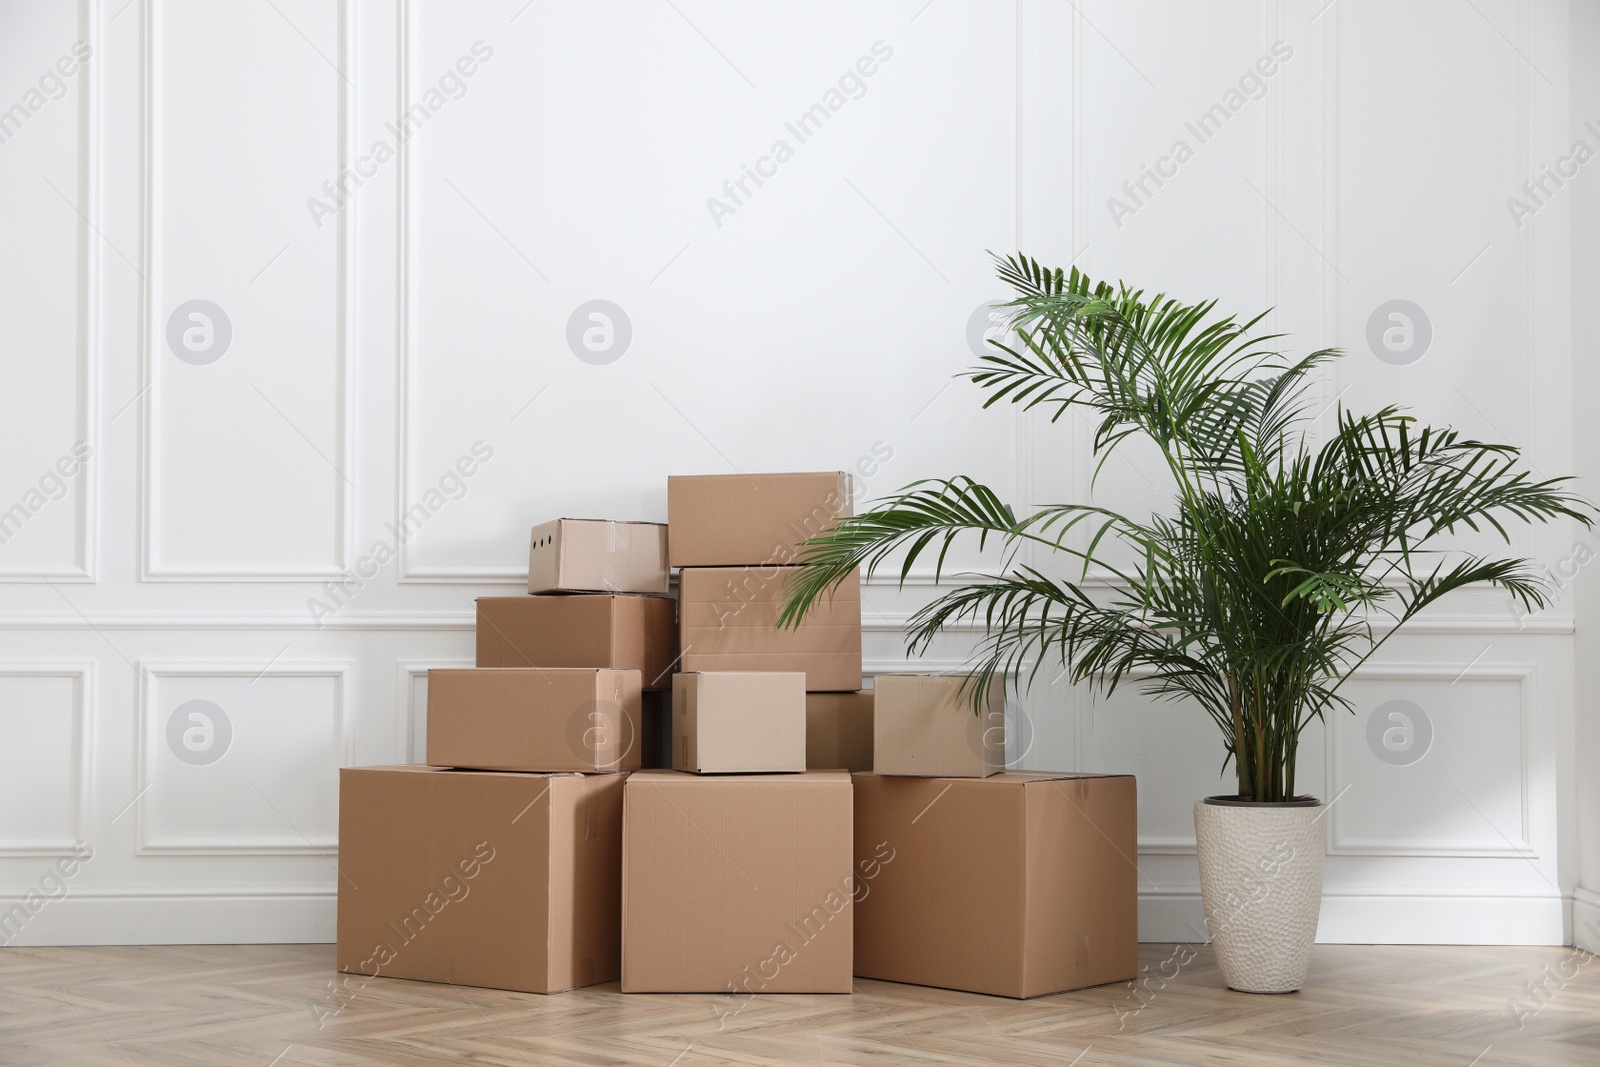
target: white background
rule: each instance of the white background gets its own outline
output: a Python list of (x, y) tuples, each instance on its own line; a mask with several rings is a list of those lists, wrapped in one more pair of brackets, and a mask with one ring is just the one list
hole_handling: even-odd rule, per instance
[[(334, 926), (337, 767), (418, 759), (426, 670), (471, 660), (471, 599), (519, 587), (530, 524), (559, 514), (664, 519), (667, 473), (850, 468), (879, 449), (868, 497), (923, 477), (970, 473), (1020, 506), (1091, 496), (1083, 429), (1016, 418), (950, 376), (973, 362), (967, 323), (999, 288), (984, 252), (1022, 249), (1044, 261), (1269, 318), (1289, 349), (1348, 348), (1322, 395), (1359, 409), (1396, 401), (1476, 435), (1520, 443), (1541, 475), (1589, 468), (1593, 447), (1573, 360), (1574, 315), (1592, 363), (1593, 242), (1594, 175), (1585, 169), (1519, 226), (1506, 202), (1600, 121), (1593, 74), (1567, 62), (1600, 46), (1593, 10), (1525, 1), (1231, 0), (1225, 3), (963, 0), (765, 5), (669, 0), (602, 3), (121, 0), (0, 4), (0, 109), (19, 101), (79, 38), (93, 49), (84, 68), (0, 145), (7, 237), (0, 249), (0, 510), (12, 506), (81, 440), (93, 459), (0, 550), (0, 900), (20, 899), (74, 840), (89, 841), (95, 856), (17, 942), (331, 940)], [(1575, 700), (1574, 599), (1570, 580), (1553, 608), (1523, 620), (1496, 594), (1463, 595), (1394, 642), (1349, 688), (1358, 709), (1306, 737), (1301, 786), (1334, 803), (1321, 938), (1334, 941), (1565, 943), (1600, 881), (1600, 803), (1580, 784), (1600, 760), (1592, 702)], [(1140, 782), (1142, 936), (1189, 940), (1200, 923), (1191, 803), (1224, 788), (1219, 742), (1198, 712), (1041, 685), (1027, 701), (1024, 766), (1136, 772)], [(934, 589), (922, 573), (905, 592), (883, 583), (865, 589), (868, 670), (905, 668), (898, 627)], [(1368, 317), (1395, 298), (1424, 308), (1433, 342), (1408, 366), (1382, 363), (1366, 343)], [(568, 317), (596, 298), (623, 308), (633, 339), (617, 362), (591, 366), (567, 346)], [(168, 345), (168, 319), (191, 299), (219, 305), (233, 330), (228, 350), (206, 366), (181, 361)], [(1401, 767), (1376, 758), (1367, 720), (1394, 699), (1421, 707), (1434, 733), (1425, 756)], [(232, 736), (220, 760), (181, 762), (166, 741), (173, 711), (193, 699), (224, 708)], [(309, 603), (362, 559), (419, 502), (427, 521), (339, 610), (315, 619)], [(1093, 499), (1135, 511), (1163, 505), (1156, 477), (1133, 455), (1106, 466)], [(1187, 128), (1280, 41), (1293, 52), (1204, 144)], [(787, 129), (878, 44), (891, 52), (804, 144)], [(781, 138), (794, 153), (729, 213), (707, 207)], [(1569, 572), (1578, 530), (1518, 531), (1515, 548)], [(1135, 204), (1123, 188), (1182, 138), (1195, 154)], [(413, 102), (431, 111), (394, 159), (362, 164)], [(955, 666), (974, 635), (956, 632), (933, 651), (934, 666)], [(473, 73), (426, 100), (479, 41)], [(478, 444), (493, 454), (458, 482), (450, 472)], [(341, 209), (323, 189), (360, 165)]]

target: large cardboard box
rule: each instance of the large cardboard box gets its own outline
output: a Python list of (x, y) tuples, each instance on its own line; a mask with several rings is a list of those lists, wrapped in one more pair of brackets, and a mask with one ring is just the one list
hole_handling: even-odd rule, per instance
[(680, 573), (680, 671), (804, 671), (807, 691), (855, 691), (861, 688), (861, 611), (859, 574), (852, 575), (828, 598), (821, 599), (797, 629), (777, 629), (784, 581), (794, 568), (770, 567), (734, 568), (687, 568)]
[(673, 567), (785, 564), (795, 562), (798, 542), (830, 528), (833, 518), (852, 514), (850, 477), (843, 472), (670, 476), (668, 480), (669, 558)]
[(672, 693), (675, 741), (672, 766), (679, 771), (699, 773), (761, 773), (805, 771), (807, 758), (805, 674), (797, 672), (695, 672), (675, 674)]
[(407, 766), (344, 768), (340, 784), (336, 967), (344, 973), (326, 1010), (334, 1012), (370, 978), (379, 976), (544, 993), (615, 980), (620, 972), (621, 831), (625, 777), (464, 772)]
[(531, 530), (528, 592), (534, 594), (549, 592), (592, 592), (666, 594), (669, 590), (669, 571), (667, 561), (667, 527), (661, 523), (563, 518), (537, 525)]
[(1003, 680), (995, 678), (987, 688), (982, 713), (975, 711), (969, 694), (961, 691), (965, 674), (877, 674), (874, 681), (874, 744), (873, 769), (877, 774), (949, 777), (985, 777), (1005, 769), (1005, 716)]
[(559, 667), (633, 669), (641, 672), (645, 689), (668, 689), (676, 648), (676, 603), (669, 598), (641, 595), (555, 595), (486, 597), (477, 598), (476, 665), (480, 667)]
[(859, 863), (878, 863), (867, 893), (858, 897), (855, 921), (855, 972), (858, 976), (1023, 998), (1135, 978), (1137, 971), (1137, 899), (1136, 786), (1133, 776), (1011, 773), (983, 779), (855, 776), (855, 849)]
[(571, 668), (471, 668), (430, 670), (428, 675), (426, 760), (434, 766), (529, 772), (610, 772), (641, 767), (642, 733), (640, 676), (639, 671)]
[(628, 777), (624, 818), (622, 991), (627, 992), (703, 992), (724, 994), (713, 1008), (724, 1021), (759, 993), (847, 993), (851, 992), (852, 910), (858, 882), (852, 868), (851, 823), (852, 790), (848, 774), (828, 772), (764, 776), (699, 776), (666, 771), (645, 771)]
[(872, 691), (834, 693), (820, 692), (806, 694), (806, 764), (808, 769), (840, 769), (852, 771), (869, 771), (873, 769), (874, 748), (873, 715), (874, 696)]

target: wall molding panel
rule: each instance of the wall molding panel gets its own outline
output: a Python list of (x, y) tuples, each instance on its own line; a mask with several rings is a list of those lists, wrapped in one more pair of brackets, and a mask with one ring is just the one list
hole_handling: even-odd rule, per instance
[[(1361, 839), (1348, 824), (1347, 813), (1335, 802), (1328, 812), (1328, 856), (1402, 856), (1409, 857), (1538, 859), (1539, 855), (1533, 843), (1533, 800), (1534, 724), (1537, 711), (1533, 665), (1500, 665), (1385, 664), (1365, 666), (1355, 677), (1362, 680), (1438, 682), (1450, 687), (1465, 683), (1507, 681), (1516, 683), (1519, 697), (1515, 712), (1519, 725), (1518, 783), (1517, 788), (1519, 818), (1516, 827), (1499, 827), (1490, 822), (1489, 844), (1484, 846), (1445, 845), (1419, 839), (1399, 845)], [(1339, 714), (1329, 717), (1330, 740), (1327, 746), (1327, 774), (1330, 792), (1338, 797), (1355, 784), (1343, 774), (1340, 760), (1341, 744), (1356, 728), (1350, 715)]]
[(91, 661), (8, 661), (0, 661), (0, 680), (11, 678), (65, 678), (73, 680), (74, 693), (71, 714), (69, 749), (69, 772), (64, 791), (69, 803), (71, 833), (64, 837), (46, 841), (0, 838), (0, 858), (52, 858), (69, 854), (74, 844), (89, 841), (90, 812), (93, 808), (93, 776), (95, 745), (95, 663)]
[[(354, 347), (353, 284), (349, 261), (354, 240), (352, 211), (340, 211), (334, 225), (334, 406), (333, 455), (327, 456), (253, 379), (247, 384), (287, 427), (289, 438), (310, 448), (333, 470), (332, 550), (325, 561), (271, 563), (259, 560), (195, 563), (162, 559), (160, 548), (163, 526), (162, 433), (168, 321), (162, 310), (169, 302), (162, 281), (169, 254), (162, 241), (164, 175), (160, 161), (164, 136), (161, 122), (166, 64), (174, 61), (161, 45), (164, 20), (174, 0), (139, 0), (145, 20), (143, 101), (144, 295), (140, 402), (142, 407), (139, 471), (141, 530), (140, 580), (150, 582), (295, 582), (345, 578), (355, 551), (355, 499), (353, 475), (357, 422), (352, 353)], [(342, 64), (332, 105), (337, 116), (334, 175), (347, 171), (355, 98), (350, 0), (337, 0), (335, 7)], [(249, 284), (253, 285), (277, 262), (275, 257)], [(293, 240), (278, 255), (291, 253)]]
[[(155, 794), (136, 808), (137, 855), (144, 856), (173, 855), (204, 856), (326, 856), (337, 853), (337, 834), (310, 834), (280, 806), (294, 786), (253, 775), (239, 788), (235, 772), (213, 776), (213, 791), (222, 783), (234, 787), (226, 794), (205, 791), (204, 785), (194, 786), (199, 799), (186, 810), (201, 809), (222, 794), (234, 802), (258, 800), (251, 813), (258, 825), (272, 828), (242, 839), (216, 831), (166, 824), (149, 810), (162, 799), (161, 768), (172, 766), (162, 755), (163, 747), (173, 747), (172, 728), (166, 718), (176, 713), (160, 690), (163, 683), (175, 679), (243, 682), (246, 690), (282, 679), (323, 679), (333, 682), (324, 739), (332, 759), (311, 773), (336, 777), (339, 768), (354, 763), (354, 721), (347, 708), (355, 666), (351, 662), (278, 660), (262, 661), (147, 661), (140, 664), (138, 795)], [(215, 743), (235, 746), (223, 752), (218, 764), (248, 742), (242, 720), (235, 722), (225, 740), (219, 726)], [(272, 732), (274, 724), (257, 715), (257, 736)], [(278, 768), (272, 760), (260, 765), (268, 773)], [(280, 794), (277, 799), (267, 793), (268, 787)], [(209, 771), (215, 763), (197, 768)]]
[[(62, 441), (61, 454), (66, 454), (77, 441), (87, 445), (90, 457), (73, 479), (70, 495), (74, 503), (73, 560), (69, 565), (0, 563), (0, 583), (95, 583), (98, 573), (99, 471), (106, 461), (99, 421), (101, 265), (100, 232), (105, 220), (100, 185), (101, 151), (102, 76), (91, 61), (79, 69), (75, 154), (75, 201), (64, 205), (78, 216), (75, 247), (78, 267), (76, 285), (76, 420), (71, 437)], [(77, 36), (96, 52), (105, 46), (100, 30), (101, 0), (76, 0)]]
[[(0, 558), (0, 686), (47, 711), (25, 734), (38, 749), (36, 837), (0, 828), (0, 908), (78, 839), (97, 849), (69, 895), (29, 924), (17, 944), (326, 941), (335, 935), (338, 769), (424, 756), (427, 670), (471, 665), (475, 597), (524, 591), (525, 524), (557, 514), (665, 513), (654, 471), (691, 455), (704, 471), (889, 441), (895, 458), (862, 480), (864, 502), (927, 475), (965, 473), (1000, 486), (1019, 511), (1077, 499), (1140, 515), (1168, 505), (1159, 469), (1132, 451), (1095, 476), (1086, 421), (990, 409), (955, 374), (976, 360), (966, 328), (998, 290), (985, 251), (1009, 252), (1270, 317), (1290, 353), (1337, 345), (1351, 354), (1317, 386), (1323, 405), (1398, 402), (1466, 430), (1521, 442), (1542, 474), (1571, 468), (1576, 418), (1553, 402), (1575, 373), (1562, 314), (1571, 226), (1558, 199), (1519, 231), (1502, 205), (1568, 135), (1571, 104), (1539, 78), (1566, 14), (1522, 0), (1379, 10), (1315, 0), (1253, 0), (1218, 10), (1176, 7), (1159, 20), (1108, 0), (862, 5), (833, 0), (788, 22), (643, 8), (604, 49), (573, 50), (594, 31), (588, 8), (483, 0), (283, 0), (244, 7), (189, 0), (80, 0), (16, 29), (38, 51), (74, 29), (95, 51), (39, 151), (60, 191), (59, 258), (40, 290), (64, 319), (36, 424), (86, 441), (94, 456), (48, 523), (59, 544)], [(1358, 708), (1307, 730), (1302, 786), (1331, 800), (1323, 941), (1557, 943), (1600, 914), (1574, 867), (1578, 634), (1565, 572), (1555, 604), (1521, 617), (1490, 590), (1467, 590), (1409, 626), (1347, 688)], [(1015, 766), (1138, 774), (1141, 932), (1147, 940), (1192, 940), (1201, 915), (1190, 808), (1217, 787), (1221, 747), (1204, 715), (1120, 690), (1105, 702), (1043, 670), (1035, 690), (1008, 705)], [(882, 571), (864, 583), (864, 673), (960, 670), (983, 635), (969, 620), (909, 659), (903, 635), (919, 609), (981, 568), (973, 551), (945, 570)], [(894, 57), (731, 216), (707, 215), (707, 202), (880, 39)], [(1295, 54), (1131, 215), (1107, 208), (1279, 39)], [(1401, 367), (1368, 350), (1367, 310), (1390, 296), (1425, 303), (1435, 335), (1421, 364)], [(1367, 733), (1380, 705), (1401, 698), (1427, 706), (1434, 747), (1413, 766), (1388, 764)], [(626, 307), (634, 346), (616, 367), (589, 362), (562, 329), (590, 298)], [(231, 320), (232, 346), (212, 363), (190, 362), (168, 339), (176, 304), (214, 299)], [(480, 433), (496, 455), (415, 537), (397, 530)], [(1397, 77), (1437, 87), (1438, 112), (1407, 132), (1391, 104)], [(224, 709), (230, 746), (209, 762), (197, 753), (208, 724), (177, 715), (192, 700)], [(1550, 566), (1576, 546), (1566, 530), (1518, 533), (1512, 548)], [(649, 99), (611, 98), (622, 71), (665, 87)], [(430, 91), (443, 100), (413, 137), (394, 127)], [(480, 39), (495, 50), (454, 88), (449, 73)], [(1030, 546), (1015, 563), (1065, 570)], [(553, 84), (583, 106), (549, 105)]]

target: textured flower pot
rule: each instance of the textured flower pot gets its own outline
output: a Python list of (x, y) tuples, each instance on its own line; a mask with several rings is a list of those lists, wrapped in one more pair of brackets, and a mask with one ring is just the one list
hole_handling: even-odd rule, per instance
[(1300, 989), (1304, 981), (1319, 919), (1326, 842), (1320, 817), (1326, 806), (1313, 799), (1283, 803), (1254, 803), (1230, 797), (1213, 797), (1194, 805), (1204, 912), (1218, 963), (1229, 988), (1251, 993), (1287, 993)]

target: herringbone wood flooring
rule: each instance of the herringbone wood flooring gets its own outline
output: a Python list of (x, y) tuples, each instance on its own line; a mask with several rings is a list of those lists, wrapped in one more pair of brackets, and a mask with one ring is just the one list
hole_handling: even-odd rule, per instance
[[(711, 1064), (962, 1065), (1202, 1065), (1206, 1067), (1300, 1064), (1328, 1067), (1600, 1065), (1600, 961), (1569, 949), (1318, 946), (1306, 990), (1283, 997), (1247, 996), (1224, 989), (1206, 948), (1163, 986), (1151, 979), (1141, 1002), (1125, 984), (1022, 1002), (858, 979), (854, 996), (759, 996), (719, 1029), (711, 996), (620, 994), (615, 984), (549, 997), (379, 979), (340, 1005), (327, 991), (333, 964), (332, 945), (69, 948), (0, 949), (0, 1064), (135, 1067), (255, 1067), (476, 1064), (490, 1065), (625, 1064), (683, 1067)], [(1170, 946), (1146, 945), (1142, 956), (1153, 970), (1173, 956)], [(1528, 994), (1527, 982), (1544, 985), (1538, 1001)], [(1520, 1027), (1507, 1002), (1527, 1012)]]

